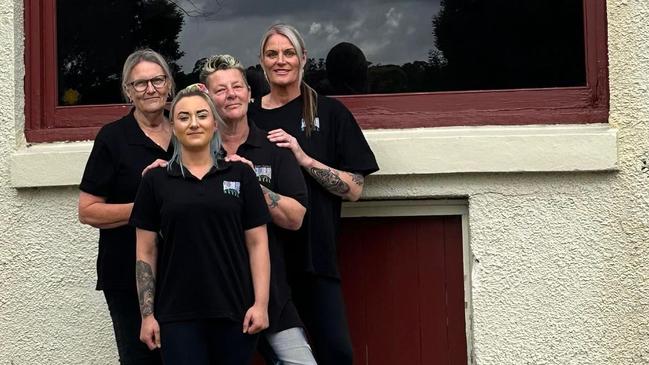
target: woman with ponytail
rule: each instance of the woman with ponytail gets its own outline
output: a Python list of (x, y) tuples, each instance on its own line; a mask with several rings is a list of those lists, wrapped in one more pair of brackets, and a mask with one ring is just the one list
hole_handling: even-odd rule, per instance
[(353, 362), (352, 347), (345, 312), (336, 257), (336, 248), (342, 200), (357, 201), (361, 195), (365, 176), (378, 170), (376, 160), (355, 119), (349, 110), (339, 101), (318, 94), (302, 80), (307, 57), (307, 53), (303, 39), (296, 29), (287, 24), (277, 24), (270, 27), (262, 38), (260, 48), (260, 62), (270, 86), (270, 92), (252, 104), (249, 109), (249, 115), (259, 127), (268, 131), (267, 138), (273, 143), (292, 152), (302, 169), (308, 187), (308, 201), (307, 212), (298, 235), (285, 246), (288, 276), (295, 304), (308, 332), (318, 364), (347, 365)]

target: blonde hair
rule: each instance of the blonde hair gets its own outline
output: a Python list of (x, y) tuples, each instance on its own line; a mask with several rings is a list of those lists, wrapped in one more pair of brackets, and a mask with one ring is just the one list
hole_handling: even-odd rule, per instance
[(204, 62), (199, 74), (199, 79), (201, 83), (208, 85), (208, 77), (217, 71), (222, 70), (234, 69), (238, 70), (241, 74), (245, 85), (249, 88), (248, 83), (246, 79), (246, 72), (244, 67), (236, 58), (232, 56), (227, 54), (221, 55), (215, 55), (211, 56)]
[[(196, 96), (200, 97), (206, 101), (215, 120), (221, 127), (225, 125), (224, 121), (219, 115), (213, 102), (207, 93), (207, 89), (205, 85), (201, 83), (196, 83), (186, 87), (179, 92), (171, 103), (170, 112), (170, 120), (173, 125), (174, 121), (174, 114), (177, 103), (182, 99), (187, 97)], [(213, 165), (218, 168), (218, 161), (221, 157), (221, 150), (222, 142), (218, 131), (220, 128), (216, 129), (210, 143), (210, 154), (212, 157)], [(172, 142), (174, 151), (167, 167), (170, 171), (172, 163), (177, 163), (180, 167), (182, 176), (185, 176), (182, 161), (181, 145), (175, 135), (172, 135)]]
[[(304, 121), (306, 135), (309, 136), (314, 129), (315, 121), (317, 117), (317, 92), (303, 81), (303, 77), (305, 64), (302, 60), (306, 53), (306, 49), (303, 38), (299, 32), (293, 27), (286, 24), (279, 23), (271, 26), (266, 32), (262, 38), (260, 45), (260, 62), (263, 69), (263, 61), (264, 49), (269, 37), (275, 34), (283, 35), (290, 41), (299, 56), (300, 68), (299, 72), (300, 92), (303, 99), (303, 106), (302, 117)], [(266, 73), (265, 68), (263, 73)], [(272, 84), (271, 91), (272, 93)]]

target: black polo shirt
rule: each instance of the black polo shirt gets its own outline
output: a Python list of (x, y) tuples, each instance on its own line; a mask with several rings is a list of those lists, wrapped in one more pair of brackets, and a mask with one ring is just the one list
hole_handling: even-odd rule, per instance
[[(129, 114), (119, 120), (103, 126), (96, 136), (79, 188), (86, 193), (105, 198), (107, 203), (130, 203), (134, 201), (144, 168), (157, 159), (169, 160), (173, 152), (172, 145), (165, 151), (144, 134), (134, 117), (132, 108)], [(98, 279), (97, 290), (135, 290), (135, 229), (128, 225), (110, 229), (100, 229), (97, 268)]]
[[(266, 132), (258, 128), (253, 122), (249, 120), (249, 133), (245, 142), (238, 147), (237, 154), (253, 162), (259, 183), (276, 193), (295, 199), (303, 206), (307, 207), (307, 188), (300, 168), (290, 150), (278, 147), (266, 139)], [(269, 303), (270, 333), (274, 333), (289, 328), (303, 326), (293, 304), (289, 304), (290, 292), (286, 276), (285, 249), (292, 250), (291, 244), (295, 244), (294, 236), (298, 233), (287, 230), (270, 223), (268, 228), (271, 263), (271, 294)]]
[(163, 168), (154, 169), (143, 177), (135, 202), (130, 222), (135, 227), (154, 232), (160, 232), (163, 239), (158, 245), (155, 316), (161, 322), (196, 319), (220, 318), (242, 321), (248, 308), (254, 304), (254, 292), (244, 231), (270, 222), (270, 216), (260, 187), (253, 171), (245, 164), (220, 161), (219, 168), (213, 167), (200, 181), (184, 168), (184, 178), (177, 163), (171, 164), (171, 169)]
[[(318, 95), (318, 118), (310, 137), (306, 137), (302, 120), (303, 99), (299, 97), (276, 109), (262, 109), (259, 101), (250, 105), (249, 117), (255, 121), (259, 127), (266, 131), (281, 128), (297, 139), (301, 147), (308, 155), (329, 166), (340, 170), (367, 175), (378, 170), (377, 162), (361, 130), (351, 112), (338, 100)], [(304, 170), (308, 191), (308, 208), (303, 225), (300, 231), (304, 244), (295, 243), (295, 250), (287, 250), (287, 263), (290, 271), (309, 272), (336, 278), (340, 277), (337, 266), (337, 249), (336, 244), (339, 232), (340, 212), (342, 199), (326, 190)]]

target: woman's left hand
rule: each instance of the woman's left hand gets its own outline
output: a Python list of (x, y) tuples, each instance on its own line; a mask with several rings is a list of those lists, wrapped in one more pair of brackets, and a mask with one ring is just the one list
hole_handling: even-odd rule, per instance
[(243, 324), (243, 333), (255, 334), (269, 327), (269, 320), (267, 311), (266, 307), (256, 304), (250, 307), (246, 313)]
[(154, 162), (149, 165), (145, 167), (141, 174), (143, 176), (150, 170), (159, 167), (165, 167), (168, 165), (168, 161), (161, 159), (156, 159)]
[(296, 138), (286, 132), (282, 129), (276, 129), (268, 132), (267, 138), (268, 138), (270, 142), (275, 143), (279, 147), (286, 148), (290, 149), (293, 153), (299, 165), (304, 167), (308, 167), (311, 162), (311, 158), (303, 151)]

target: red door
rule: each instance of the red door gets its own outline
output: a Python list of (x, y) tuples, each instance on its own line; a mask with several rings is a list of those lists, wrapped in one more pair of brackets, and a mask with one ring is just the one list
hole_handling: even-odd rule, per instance
[(427, 216), (423, 217), (354, 218), (344, 219), (339, 247), (339, 260), (350, 328), (354, 349), (354, 365), (412, 364), (433, 365), (439, 364), (467, 365), (464, 306), (463, 254), (461, 216)]

